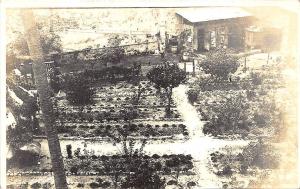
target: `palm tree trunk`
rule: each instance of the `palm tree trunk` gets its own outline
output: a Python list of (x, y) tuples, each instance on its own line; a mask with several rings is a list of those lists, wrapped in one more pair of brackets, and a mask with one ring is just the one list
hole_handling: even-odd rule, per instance
[(52, 163), (52, 168), (54, 173), (54, 177), (55, 185), (56, 189), (67, 189), (67, 185), (60, 145), (55, 123), (55, 117), (53, 111), (53, 105), (51, 101), (51, 90), (48, 84), (46, 73), (46, 67), (44, 63), (44, 57), (42, 49), (40, 40), (40, 36), (37, 30), (35, 21), (34, 20), (34, 16), (32, 10), (28, 9), (21, 10), (21, 14), (23, 21), (27, 42), (29, 49), (30, 54), (33, 61), (33, 69), (37, 90), (39, 97), (42, 114), (42, 118), (45, 124), (46, 132), (51, 159)]

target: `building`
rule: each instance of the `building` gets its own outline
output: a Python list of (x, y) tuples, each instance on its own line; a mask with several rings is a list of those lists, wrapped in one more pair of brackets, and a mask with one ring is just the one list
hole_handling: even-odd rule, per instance
[(232, 7), (205, 7), (192, 10), (185, 10), (176, 12), (179, 22), (181, 22), (182, 26), (181, 30), (188, 29), (192, 30), (192, 45), (194, 50), (200, 52), (207, 51), (212, 49), (221, 47), (224, 48), (233, 48), (239, 50), (244, 49), (245, 45), (245, 29), (252, 24), (253, 18), (252, 14), (240, 8)]
[(251, 26), (247, 28), (246, 27), (245, 40), (245, 45), (247, 50), (254, 49), (260, 49), (264, 51), (276, 51), (280, 50), (281, 46), (282, 33), (280, 28), (270, 27), (265, 27)]
[[(123, 39), (120, 44), (129, 55), (135, 52), (145, 52), (149, 51), (154, 52), (160, 49), (165, 49), (171, 52), (189, 52), (191, 51), (200, 53), (211, 50), (215, 48), (232, 48), (239, 51), (254, 49), (266, 49), (265, 40), (269, 41), (272, 39), (273, 50), (290, 49), (286, 48), (294, 42), (291, 31), (295, 34), (294, 20), (288, 11), (277, 8), (253, 7), (199, 7), (195, 8), (142, 8), (133, 10), (131, 9), (101, 9), (93, 10), (92, 13), (83, 11), (72, 19), (80, 20), (79, 15), (86, 19), (94, 16), (98, 22), (87, 23), (78, 21), (80, 27), (73, 29), (66, 29), (58, 33), (61, 39), (64, 52), (69, 52), (72, 58), (72, 52), (84, 51), (85, 48), (99, 49), (108, 47), (108, 39), (114, 36), (118, 36)], [(63, 10), (56, 10), (58, 13), (62, 14)], [(80, 10), (73, 10), (75, 14)]]

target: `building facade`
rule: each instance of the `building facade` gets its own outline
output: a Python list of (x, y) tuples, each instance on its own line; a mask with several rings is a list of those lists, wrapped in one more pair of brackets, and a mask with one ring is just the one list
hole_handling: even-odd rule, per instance
[(238, 50), (244, 49), (245, 45), (245, 29), (250, 26), (253, 21), (253, 17), (250, 13), (239, 8), (224, 7), (219, 7), (215, 8), (199, 8), (198, 10), (190, 11), (180, 11), (176, 13), (178, 19), (182, 24), (184, 28), (190, 28), (192, 32), (193, 39), (192, 41), (194, 50), (199, 52), (208, 51), (215, 48), (232, 48)]

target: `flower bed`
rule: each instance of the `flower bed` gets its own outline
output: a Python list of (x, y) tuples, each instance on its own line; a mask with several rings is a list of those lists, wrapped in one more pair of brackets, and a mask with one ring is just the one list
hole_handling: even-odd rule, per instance
[(88, 124), (90, 125), (82, 124), (70, 124), (63, 126), (58, 126), (58, 132), (66, 136), (73, 136), (96, 137), (107, 137), (111, 134), (112, 130), (118, 129), (122, 129), (130, 131), (130, 136), (135, 137), (143, 136), (147, 137), (166, 136), (172, 136), (182, 134), (186, 136), (189, 134), (186, 128), (186, 125), (182, 124), (160, 124), (155, 125), (139, 123), (140, 124), (111, 124), (113, 125), (108, 124), (94, 125)]
[(129, 171), (135, 171), (131, 169), (138, 168), (133, 165), (138, 164), (142, 161), (144, 162), (148, 162), (151, 167), (160, 172), (164, 174), (170, 174), (175, 171), (178, 166), (181, 170), (186, 172), (193, 168), (192, 156), (188, 155), (178, 154), (165, 155), (161, 156), (155, 154), (151, 156), (146, 155), (140, 156), (134, 156), (130, 157), (125, 155), (121, 156), (122, 155), (104, 156), (106, 155), (98, 156), (79, 156), (75, 158), (71, 159), (65, 159), (65, 167), (71, 174), (86, 173), (91, 172), (95, 173), (99, 175), (105, 175), (117, 170), (112, 170), (108, 169), (106, 165), (110, 163), (118, 164), (117, 169), (125, 173)]
[[(118, 164), (118, 171), (125, 173), (129, 171), (135, 167), (135, 163), (138, 164), (142, 161), (143, 162), (148, 162), (151, 167), (162, 174), (167, 175), (172, 174), (176, 169), (180, 168), (181, 171), (186, 173), (193, 168), (193, 164), (191, 155), (175, 154), (169, 155), (165, 154), (161, 156), (156, 154), (150, 155), (135, 156), (134, 155), (130, 158), (125, 155), (118, 155), (108, 156), (104, 155), (100, 156), (90, 155), (79, 155), (71, 159), (67, 158), (64, 159), (64, 163), (66, 171), (66, 175), (106, 175), (111, 174), (112, 170), (108, 169), (107, 166), (110, 163)], [(8, 176), (32, 176), (53, 175), (53, 171), (51, 168), (51, 164), (43, 165), (43, 168), (37, 166), (35, 171), (25, 171), (21, 169), (16, 173), (11, 173), (11, 170), (6, 171)]]
[[(120, 122), (127, 121), (127, 119), (124, 113), (126, 111), (125, 108), (116, 108), (112, 107), (110, 108), (105, 108), (101, 109), (101, 111), (94, 109), (86, 110), (88, 109), (82, 110), (83, 109), (70, 110), (60, 109), (58, 113), (56, 115), (59, 121), (59, 122), (70, 123), (101, 123), (116, 122)], [(153, 120), (160, 119), (164, 119), (168, 120), (169, 119), (163, 117), (165, 112), (164, 108), (137, 108), (137, 113), (138, 119), (149, 119)], [(180, 115), (176, 109), (172, 108), (171, 114), (171, 118), (173, 118), (180, 119)]]

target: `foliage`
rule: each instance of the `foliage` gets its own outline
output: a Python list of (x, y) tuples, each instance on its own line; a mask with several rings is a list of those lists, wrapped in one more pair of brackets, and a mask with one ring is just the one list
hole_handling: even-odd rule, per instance
[(256, 166), (263, 169), (273, 169), (278, 167), (279, 163), (279, 155), (275, 153), (273, 147), (265, 142), (261, 141), (257, 142), (250, 142), (243, 150), (242, 154), (241, 154), (244, 166), (248, 167), (251, 166)]
[(36, 189), (38, 189), (42, 187), (41, 183), (37, 182), (33, 183), (31, 186), (31, 188)]
[(121, 176), (123, 173), (122, 169), (123, 165), (116, 159), (105, 159), (104, 162), (105, 172), (112, 177), (111, 178), (111, 179), (113, 183), (115, 189), (118, 187), (118, 184), (121, 180)]
[(191, 89), (187, 91), (188, 99), (191, 104), (195, 104), (193, 103), (196, 102), (198, 98), (199, 92), (200, 91), (193, 89)]
[(178, 155), (173, 157), (169, 160), (166, 161), (166, 166), (170, 167), (175, 169), (175, 174), (174, 179), (175, 179), (177, 184), (178, 184), (178, 180), (181, 172), (183, 172), (188, 170), (194, 167), (193, 166), (193, 165), (190, 158), (186, 158), (188, 157), (183, 155)]
[(58, 93), (61, 88), (61, 83), (60, 76), (59, 78), (60, 73), (58, 69), (59, 68), (54, 68), (50, 70), (49, 73), (50, 81), (50, 85), (53, 90), (54, 93)]
[(212, 109), (211, 113), (213, 114), (211, 120), (209, 120), (209, 122), (205, 124), (203, 131), (205, 134), (220, 135), (221, 135), (228, 132), (236, 132), (239, 130), (241, 130), (247, 133), (253, 123), (249, 119), (249, 114), (248, 110), (249, 106), (249, 102), (247, 102), (246, 98), (240, 94), (234, 97), (225, 98), (225, 102), (215, 105), (211, 105), (211, 109)]
[[(38, 124), (35, 117), (36, 113), (37, 109), (38, 111), (37, 101), (36, 97), (29, 96), (29, 94), (25, 92), (18, 87), (13, 85), (11, 88), (18, 98), (20, 98), (23, 102), (24, 103), (20, 106), (16, 106), (11, 100), (8, 95), (7, 104), (7, 106), (13, 115), (16, 121), (16, 125), (13, 129), (13, 127), (8, 127), (6, 136), (7, 138), (7, 142), (10, 146), (10, 147), (13, 152), (13, 153), (18, 151), (20, 147), (21, 147), (26, 144), (32, 142), (33, 132), (33, 127), (37, 127), (36, 125)], [(30, 119), (33, 117), (35, 119)], [(9, 87), (8, 90), (10, 90)]]
[(42, 32), (41, 35), (41, 43), (44, 54), (54, 53), (58, 53), (62, 52), (62, 48), (60, 36), (55, 33), (50, 31), (51, 32)]
[(50, 189), (52, 185), (51, 183), (47, 182), (43, 184), (42, 187), (44, 189)]
[(239, 66), (238, 58), (236, 56), (232, 55), (230, 51), (223, 49), (219, 49), (215, 51), (210, 51), (205, 59), (199, 65), (206, 74), (210, 74), (214, 79), (219, 80), (227, 80), (230, 74), (232, 74), (237, 71), (237, 70)]
[(120, 47), (120, 45), (123, 39), (117, 35), (110, 38), (109, 37), (108, 43), (108, 47), (106, 47), (99, 49), (91, 49), (86, 52), (81, 59), (84, 61), (86, 61), (91, 64), (91, 68), (93, 69), (94, 65), (97, 63), (102, 63), (107, 65), (107, 63), (118, 63), (125, 55), (125, 51), (123, 47)]
[(113, 67), (109, 67), (99, 70), (87, 70), (84, 72), (84, 76), (90, 80), (97, 80), (109, 82), (114, 83), (118, 81), (123, 81), (123, 80), (127, 81), (131, 81), (139, 77), (141, 69), (137, 67), (131, 67), (127, 68), (125, 67), (111, 66)]
[(7, 142), (10, 146), (13, 151), (13, 152), (17, 152), (22, 146), (33, 141), (33, 135), (31, 131), (30, 130), (30, 121), (26, 119), (19, 119), (18, 123), (15, 127), (15, 128), (8, 127), (6, 135), (7, 139)]
[(161, 179), (159, 175), (156, 172), (150, 165), (148, 160), (143, 160), (145, 161), (141, 161), (137, 164), (135, 164), (135, 169), (133, 174), (129, 174), (122, 183), (121, 187), (124, 188), (135, 188), (154, 189), (159, 189), (164, 187), (165, 183), (165, 179)]
[(178, 86), (186, 80), (186, 73), (182, 70), (176, 65), (171, 65), (168, 63), (163, 64), (165, 65), (160, 65), (151, 69), (147, 74), (148, 79), (155, 84), (155, 87), (159, 89), (163, 89), (165, 90), (165, 94), (167, 98), (168, 102), (168, 104), (166, 108), (166, 113), (168, 117), (170, 115), (170, 111), (172, 96), (172, 89)]
[(247, 146), (243, 147), (242, 152), (238, 153), (234, 152), (233, 148), (228, 148), (224, 149), (225, 151), (220, 153), (219, 151), (214, 152), (210, 154), (213, 165), (217, 170), (214, 174), (231, 176), (231, 175), (236, 173), (245, 174), (249, 174), (251, 170), (256, 168), (265, 169), (276, 169), (279, 164), (280, 158), (277, 152), (275, 152), (273, 147), (265, 141), (260, 140), (257, 142), (250, 142)]
[(182, 52), (183, 51), (188, 51), (192, 50), (192, 43), (190, 42), (188, 42), (188, 38), (191, 37), (191, 30), (189, 29), (185, 29), (187, 30), (182, 31), (179, 36), (178, 50)]
[(84, 183), (78, 183), (77, 186), (79, 188), (83, 188), (84, 187)]
[(193, 82), (193, 86), (195, 90), (202, 91), (209, 91), (222, 90), (226, 91), (231, 90), (237, 90), (241, 88), (241, 86), (236, 81), (232, 81), (230, 82), (226, 80), (223, 80), (221, 81), (211, 77), (208, 77), (200, 76)]
[(79, 168), (77, 165), (75, 165), (71, 167), (70, 170), (71, 173), (77, 175)]
[(92, 98), (95, 92), (95, 90), (90, 87), (89, 84), (88, 80), (86, 78), (83, 74), (79, 74), (77, 75), (67, 76), (63, 79), (65, 80), (63, 84), (66, 91), (67, 98), (71, 103), (79, 105), (91, 103), (92, 102)]
[(251, 72), (250, 75), (250, 79), (253, 85), (261, 85), (263, 82), (263, 78), (261, 74), (255, 72)]
[[(43, 29), (44, 30), (40, 30), (40, 35), (41, 43), (44, 54), (54, 53), (58, 53), (62, 52), (62, 48), (61, 41), (60, 37), (56, 33), (48, 31)], [(14, 54), (19, 55), (29, 55), (29, 50), (25, 36), (22, 33), (18, 32), (16, 39), (9, 44), (8, 45), (8, 49), (12, 51)]]
[(111, 183), (107, 181), (103, 181), (101, 178), (97, 178), (96, 181), (97, 182), (94, 182), (90, 183), (90, 187), (93, 188), (108, 188), (111, 184)]

